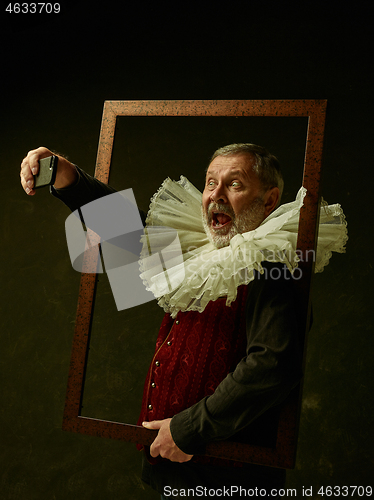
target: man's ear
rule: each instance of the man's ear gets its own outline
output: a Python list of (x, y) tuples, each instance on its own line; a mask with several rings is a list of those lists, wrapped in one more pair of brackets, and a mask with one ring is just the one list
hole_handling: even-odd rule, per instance
[(270, 189), (265, 193), (264, 198), (265, 214), (265, 218), (275, 209), (278, 203), (279, 197), (279, 191), (278, 187), (275, 187)]

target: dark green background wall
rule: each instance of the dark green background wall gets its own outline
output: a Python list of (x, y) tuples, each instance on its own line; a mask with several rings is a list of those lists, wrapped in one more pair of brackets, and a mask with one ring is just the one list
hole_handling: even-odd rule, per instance
[[(93, 5), (80, 1), (59, 16), (39, 18), (2, 17), (1, 198), (1, 326), (0, 347), (1, 395), (0, 498), (16, 500), (48, 499), (151, 499), (159, 497), (141, 484), (139, 477), (140, 455), (131, 444), (62, 432), (61, 424), (80, 276), (71, 268), (65, 240), (64, 222), (70, 211), (44, 191), (27, 198), (19, 184), (19, 164), (27, 151), (42, 145), (69, 155), (70, 159), (93, 174), (104, 99), (329, 99), (324, 160), (323, 195), (329, 203), (341, 202), (347, 217), (350, 237), (345, 255), (336, 255), (314, 283), (314, 327), (310, 333), (297, 465), (288, 475), (287, 487), (297, 488), (301, 499), (302, 487), (313, 487), (313, 499), (321, 485), (369, 485), (373, 476), (373, 432), (372, 225), (370, 216), (372, 183), (372, 90), (371, 2), (341, 2), (338, 9), (326, 2), (230, 2), (225, 8), (206, 1), (203, 7), (138, 3), (138, 7), (115, 9), (109, 3)], [(95, 319), (84, 412), (105, 419), (116, 415), (135, 420), (138, 409), (138, 399), (160, 316), (157, 306), (150, 304), (146, 315), (141, 308), (117, 314), (104, 277), (99, 285), (100, 305)], [(133, 127), (123, 121), (118, 132), (111, 182), (118, 188), (133, 187), (139, 205), (144, 205), (166, 175), (185, 175), (198, 185), (216, 136), (187, 126), (190, 151), (181, 151), (178, 132), (159, 134), (162, 145), (145, 146), (144, 133), (152, 145), (153, 133), (143, 122)], [(264, 137), (263, 145), (279, 155), (289, 180), (286, 195), (292, 198), (300, 182), (300, 151), (305, 131), (303, 124), (280, 131), (249, 125), (247, 141)], [(235, 140), (242, 132), (231, 124), (220, 132)]]

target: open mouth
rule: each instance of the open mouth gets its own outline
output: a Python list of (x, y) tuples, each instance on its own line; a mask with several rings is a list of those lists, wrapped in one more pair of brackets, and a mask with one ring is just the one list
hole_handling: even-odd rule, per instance
[(228, 225), (231, 221), (232, 220), (230, 216), (225, 213), (221, 212), (212, 212), (212, 227), (218, 229), (222, 228)]

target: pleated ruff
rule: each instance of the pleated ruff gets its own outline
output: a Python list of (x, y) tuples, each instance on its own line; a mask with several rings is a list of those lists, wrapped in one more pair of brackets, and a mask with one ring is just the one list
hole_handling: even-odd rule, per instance
[[(238, 287), (247, 284), (254, 279), (254, 270), (263, 273), (262, 261), (283, 262), (292, 274), (298, 266), (300, 257), (296, 248), (300, 212), (307, 190), (302, 187), (299, 191), (294, 202), (282, 205), (267, 217), (259, 227), (252, 231), (234, 236), (227, 247), (217, 249), (210, 243), (203, 227), (201, 209), (202, 193), (193, 186), (185, 177), (181, 176), (180, 181), (165, 180), (157, 193), (153, 196), (147, 217), (145, 233), (142, 238), (143, 247), (139, 262), (142, 280), (146, 287), (158, 300), (158, 304), (174, 319), (179, 312), (193, 311), (202, 312), (210, 302), (224, 296), (228, 307), (236, 299)], [(317, 247), (315, 257), (315, 272), (321, 272), (329, 262), (333, 252), (344, 253), (347, 239), (347, 224), (340, 204), (329, 205), (323, 201), (321, 205)]]

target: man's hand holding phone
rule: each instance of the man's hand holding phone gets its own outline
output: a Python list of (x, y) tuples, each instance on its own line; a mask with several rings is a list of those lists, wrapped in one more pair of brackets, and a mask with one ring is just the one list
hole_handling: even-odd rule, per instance
[(75, 166), (63, 157), (56, 155), (51, 151), (43, 146), (34, 150), (29, 151), (27, 155), (22, 161), (20, 174), (22, 187), (28, 195), (34, 195), (37, 188), (52, 184), (57, 189), (65, 188), (73, 184), (77, 179), (78, 175)]

